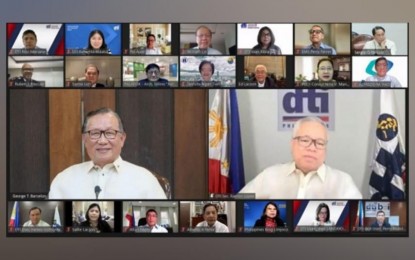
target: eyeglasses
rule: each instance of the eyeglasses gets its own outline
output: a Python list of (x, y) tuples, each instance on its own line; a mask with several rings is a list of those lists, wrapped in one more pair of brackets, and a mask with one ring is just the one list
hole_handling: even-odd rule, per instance
[(202, 37), (209, 38), (212, 36), (210, 34), (200, 34), (196, 36), (199, 38), (204, 38)]
[(152, 75), (153, 74), (157, 75), (160, 74), (160, 71), (156, 69), (152, 70), (148, 70), (147, 74)]
[(311, 30), (310, 28), (309, 33), (311, 34), (315, 34), (313, 33), (319, 34), (324, 32), (321, 30)]
[(108, 130), (92, 130), (84, 132), (84, 133), (88, 133), (89, 136), (91, 140), (99, 140), (101, 137), (103, 133), (105, 137), (105, 138), (109, 140), (115, 139), (118, 132), (119, 133), (124, 133), (122, 132), (117, 130), (113, 130), (112, 129)]
[(307, 148), (308, 147), (313, 143), (314, 143), (315, 147), (320, 150), (324, 150), (328, 141), (323, 139), (317, 138), (319, 139), (312, 139), (311, 137), (307, 136), (298, 136), (293, 138), (293, 139), (297, 140), (300, 146)]
[(269, 33), (262, 33), (261, 36), (263, 37), (267, 37), (265, 36), (271, 37), (271, 34)]
[(322, 71), (331, 71), (334, 69), (331, 67), (321, 67), (317, 70)]

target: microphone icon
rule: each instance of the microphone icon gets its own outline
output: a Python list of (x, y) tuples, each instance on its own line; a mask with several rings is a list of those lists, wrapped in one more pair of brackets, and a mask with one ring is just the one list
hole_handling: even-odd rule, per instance
[(96, 196), (97, 201), (98, 199), (99, 193), (102, 191), (99, 185), (98, 185), (97, 186), (96, 185), (94, 189)]

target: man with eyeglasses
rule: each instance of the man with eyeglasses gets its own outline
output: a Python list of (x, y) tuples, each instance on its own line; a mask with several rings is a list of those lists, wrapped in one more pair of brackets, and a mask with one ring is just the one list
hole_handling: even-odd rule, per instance
[(293, 129), (293, 137), (291, 141), (291, 146), (293, 161), (285, 164), (277, 164), (266, 169), (258, 175), (243, 188), (240, 192), (242, 194), (255, 194), (255, 199), (361, 199), (362, 195), (354, 183), (350, 175), (339, 170), (330, 167), (325, 164), (328, 132), (324, 122), (318, 118), (314, 117), (306, 117), (296, 122)]
[(265, 65), (259, 64), (255, 67), (255, 76), (252, 80), (257, 83), (257, 87), (262, 88), (275, 88), (276, 86), (274, 80), (267, 76), (267, 69)]
[(325, 34), (324, 30), (321, 26), (317, 25), (313, 25), (311, 29), (309, 31), (308, 30), (311, 43), (311, 44), (303, 48), (301, 54), (322, 55), (336, 55), (336, 50), (332, 47), (328, 45), (323, 43), (323, 38), (324, 40)]
[(44, 87), (44, 84), (32, 78), (34, 69), (30, 64), (26, 63), (21, 67), (22, 76), (16, 77), (11, 80), (10, 86), (13, 87)]
[(122, 122), (118, 114), (108, 108), (103, 108), (90, 112), (86, 116), (82, 128), (82, 139), (89, 158), (92, 160), (71, 166), (60, 173), (56, 176), (51, 185), (49, 195), (49, 199), (166, 199), (166, 196), (158, 181), (151, 172), (146, 169), (123, 160), (120, 156), (126, 137)]
[(206, 26), (199, 26), (196, 30), (196, 41), (198, 45), (192, 49), (198, 49), (202, 52), (199, 54), (208, 55), (221, 55), (223, 54), (219, 51), (215, 49), (210, 47), (212, 38), (212, 33), (210, 29)]
[(161, 49), (155, 46), (156, 38), (154, 34), (150, 34), (147, 36), (146, 45), (147, 43), (146, 50), (145, 54), (148, 55), (162, 55)]
[(147, 78), (145, 79), (140, 80), (137, 87), (169, 87), (169, 83), (168, 80), (160, 77), (160, 68), (157, 64), (153, 63), (149, 64), (148, 64), (145, 70), (146, 72)]

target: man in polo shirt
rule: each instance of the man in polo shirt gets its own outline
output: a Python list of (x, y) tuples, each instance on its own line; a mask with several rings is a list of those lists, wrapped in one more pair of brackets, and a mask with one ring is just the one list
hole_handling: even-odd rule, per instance
[(293, 161), (285, 164), (277, 164), (266, 169), (249, 182), (239, 193), (245, 194), (249, 193), (254, 194), (256, 199), (361, 199), (362, 195), (354, 183), (350, 175), (337, 169), (332, 168), (325, 164), (326, 154), (326, 148), (328, 140), (328, 131), (323, 121), (316, 117), (307, 117), (297, 121), (294, 126), (291, 146)]
[(46, 222), (42, 220), (41, 219), (41, 209), (38, 207), (34, 207), (29, 210), (29, 216), (30, 220), (24, 223), (23, 226), (24, 227), (50, 227), (50, 225)]
[(86, 115), (82, 128), (82, 139), (88, 155), (91, 160), (86, 162), (74, 165), (64, 170), (56, 176), (51, 185), (49, 195), (49, 199), (166, 199), (166, 196), (158, 181), (151, 172), (146, 169), (123, 160), (120, 156), (125, 141), (127, 136), (124, 130), (121, 119), (118, 114), (108, 108), (102, 108), (91, 112)]

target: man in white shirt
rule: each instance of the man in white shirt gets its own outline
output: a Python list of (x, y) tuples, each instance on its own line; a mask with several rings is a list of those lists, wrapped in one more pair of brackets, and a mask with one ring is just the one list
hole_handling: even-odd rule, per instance
[(218, 209), (217, 205), (210, 203), (208, 203), (204, 205), (203, 210), (203, 215), (204, 221), (201, 222), (196, 225), (196, 228), (199, 228), (201, 232), (206, 233), (214, 232), (217, 233), (227, 233), (229, 232), (229, 228), (224, 224), (218, 221)]
[(167, 229), (157, 224), (158, 220), (158, 216), (157, 211), (153, 209), (149, 209), (146, 213), (146, 225), (142, 226), (144, 228), (149, 230), (149, 232), (154, 233), (166, 233), (168, 232)]
[(144, 54), (149, 55), (162, 55), (162, 53), (160, 49), (156, 47), (155, 48), (155, 43), (156, 39), (155, 35), (151, 34), (150, 33), (147, 37), (146, 44), (147, 42), (146, 53)]
[(38, 207), (34, 207), (29, 210), (29, 216), (30, 220), (24, 223), (23, 226), (24, 227), (50, 227), (50, 225), (46, 222), (42, 220), (41, 219), (41, 209)]
[(324, 163), (326, 156), (326, 147), (328, 140), (328, 134), (327, 129), (323, 121), (316, 117), (307, 117), (297, 121), (293, 130), (293, 136), (291, 143), (293, 162), (282, 164), (277, 164), (266, 169), (249, 182), (239, 193), (246, 194), (250, 193), (255, 194), (255, 199), (361, 199), (362, 195), (354, 183), (350, 175), (346, 173), (328, 166)]
[(255, 66), (255, 78), (252, 80), (257, 83), (257, 87), (262, 88), (272, 88), (276, 87), (274, 82), (271, 78), (267, 76), (267, 69), (265, 65), (259, 64)]
[(386, 38), (385, 34), (385, 30), (382, 26), (377, 26), (372, 29), (372, 34), (374, 38), (373, 40), (366, 42), (361, 53), (361, 55), (396, 55), (397, 51), (397, 50), (396, 46), (394, 42)]
[(212, 33), (210, 29), (206, 26), (201, 26), (197, 28), (196, 33), (196, 41), (198, 45), (192, 49), (197, 49), (201, 50), (202, 53), (200, 54), (207, 55), (222, 55), (222, 53), (216, 49), (210, 48), (212, 37)]
[[(396, 77), (389, 75), (387, 75), (388, 69), (388, 63), (386, 58), (385, 57), (381, 57), (375, 60), (375, 69), (377, 73), (376, 75), (368, 77), (365, 81), (373, 82), (382, 82), (387, 85), (387, 87), (395, 88), (399, 88), (403, 86), (401, 84), (399, 81)], [(385, 87), (380, 83), (379, 83), (379, 87)]]
[(56, 176), (51, 185), (49, 195), (49, 199), (166, 199), (166, 195), (156, 178), (151, 172), (144, 168), (130, 163), (123, 160), (120, 156), (126, 137), (122, 122), (118, 114), (108, 108), (103, 108), (90, 112), (86, 116), (82, 128), (82, 139), (88, 155), (91, 160), (86, 162), (74, 165), (64, 170)]

